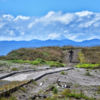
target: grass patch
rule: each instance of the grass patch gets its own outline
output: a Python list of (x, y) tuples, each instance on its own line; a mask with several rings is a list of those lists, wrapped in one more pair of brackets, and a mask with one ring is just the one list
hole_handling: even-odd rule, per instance
[(81, 51), (80, 53), (79, 51), (78, 56), (80, 63), (85, 63), (85, 58), (83, 53)]
[(9, 90), (22, 85), (23, 84), (27, 83), (29, 81), (24, 81), (18, 82), (20, 81), (13, 81), (15, 82), (11, 82), (5, 85), (2, 85), (2, 87), (0, 87), (0, 92), (6, 91), (10, 91)]
[(26, 92), (27, 91), (26, 88), (22, 87), (20, 87), (20, 89), (21, 91)]
[(38, 85), (36, 81), (33, 80), (32, 82), (34, 85)]
[(51, 61), (46, 61), (46, 64), (50, 66), (51, 67), (65, 67), (66, 65), (67, 64), (59, 63), (61, 62)]
[(46, 61), (40, 58), (37, 58), (37, 59), (33, 61), (27, 60), (10, 60), (8, 61), (12, 63), (16, 63), (25, 64), (26, 63), (34, 65), (49, 65), (51, 67), (64, 67), (65, 65), (65, 64), (55, 61)]
[(59, 61), (57, 62), (62, 61), (62, 63), (64, 58), (63, 55), (64, 55), (62, 49), (59, 47), (41, 47), (39, 48), (23, 48), (16, 50), (14, 50), (9, 53), (7, 54), (9, 55), (0, 58), (0, 59), (13, 60), (11, 59), (15, 60), (18, 59), (16, 60), (20, 59), (25, 60), (29, 60), (33, 61), (38, 58), (40, 58), (44, 60), (51, 61)]
[(57, 94), (58, 92), (58, 91), (57, 87), (54, 87), (53, 90), (53, 94)]
[(87, 76), (91, 76), (90, 72), (88, 71), (86, 71), (85, 75)]
[(100, 86), (98, 86), (97, 91), (98, 94), (100, 94)]
[(79, 68), (84, 68), (91, 69), (100, 67), (100, 64), (77, 64), (76, 67)]
[(7, 67), (11, 66), (11, 62), (7, 61), (0, 60), (0, 66), (2, 67), (3, 66), (7, 66)]
[(83, 92), (77, 93), (73, 92), (69, 89), (64, 89), (63, 91), (58, 94), (52, 96), (47, 98), (47, 99), (44, 100), (67, 100), (71, 99), (72, 100), (77, 100), (75, 99), (82, 100), (80, 99), (85, 100), (97, 100), (95, 98), (89, 97), (82, 93)]
[(17, 100), (16, 97), (12, 96), (8, 97), (10, 98), (2, 97), (1, 96), (0, 100)]
[(18, 68), (13, 68), (10, 70), (14, 71), (18, 71)]
[(27, 60), (9, 60), (10, 62), (15, 63), (25, 64), (26, 63), (34, 65), (41, 65), (47, 63), (45, 61), (39, 58), (37, 58), (37, 59), (33, 61)]
[(61, 73), (61, 75), (65, 75), (66, 74), (63, 70)]

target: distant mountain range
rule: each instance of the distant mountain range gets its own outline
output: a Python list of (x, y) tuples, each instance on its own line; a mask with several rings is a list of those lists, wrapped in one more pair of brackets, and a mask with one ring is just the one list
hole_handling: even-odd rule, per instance
[(90, 46), (88, 47), (95, 46), (100, 46), (100, 40), (98, 39), (88, 40), (81, 42), (76, 42), (71, 40), (65, 39), (63, 40), (48, 40), (44, 41), (38, 40), (24, 41), (0, 41), (0, 56), (5, 55), (7, 54), (13, 50), (15, 50), (21, 48), (34, 48), (38, 47), (53, 46), (79, 46), (83, 47)]

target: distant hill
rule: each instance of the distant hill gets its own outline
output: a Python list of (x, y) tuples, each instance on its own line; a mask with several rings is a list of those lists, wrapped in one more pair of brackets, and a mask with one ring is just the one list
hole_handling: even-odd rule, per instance
[(81, 42), (76, 42), (71, 40), (65, 39), (63, 40), (48, 40), (44, 41), (38, 40), (24, 41), (0, 41), (0, 56), (5, 55), (12, 51), (13, 50), (15, 50), (21, 48), (34, 48), (38, 47), (53, 46), (66, 46), (64, 45), (69, 46), (83, 46), (81, 47), (90, 46), (88, 47), (95, 46), (100, 46), (100, 40), (98, 39), (88, 40)]

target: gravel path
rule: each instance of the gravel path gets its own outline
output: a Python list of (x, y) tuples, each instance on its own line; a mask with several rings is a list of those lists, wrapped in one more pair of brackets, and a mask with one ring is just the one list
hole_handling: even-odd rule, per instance
[[(88, 71), (85, 69), (74, 68), (74, 69), (66, 71), (63, 72), (66, 74), (62, 75), (61, 72), (55, 73), (48, 75), (45, 76), (36, 81), (37, 85), (33, 85), (33, 83), (32, 83), (29, 84), (23, 87), (26, 88), (27, 92), (22, 92), (24, 91), (19, 90), (15, 93), (14, 93), (18, 100), (28, 100), (28, 98), (34, 96), (36, 94), (43, 94), (43, 91), (45, 91), (49, 89), (47, 88), (53, 85), (56, 85), (58, 88), (59, 86), (57, 82), (59, 81), (61, 85), (60, 89), (62, 90), (66, 88), (65, 87), (61, 87), (66, 84), (67, 85), (71, 88), (69, 89), (80, 91), (82, 90), (84, 93), (84, 94), (88, 96), (98, 98), (95, 100), (99, 100), (100, 96), (97, 92), (98, 90), (98, 86), (100, 86), (100, 79), (99, 77), (95, 77), (95, 75), (99, 76), (100, 75), (99, 73), (100, 71), (97, 69), (93, 70), (89, 70), (91, 75), (92, 76), (87, 76), (84, 74)], [(42, 91), (42, 93), (39, 92)], [(36, 99), (39, 100), (41, 99)]]
[(49, 74), (56, 73), (57, 72), (73, 69), (71, 68), (70, 68), (66, 67), (68, 68), (55, 68), (42, 71), (30, 72), (17, 74), (7, 77), (1, 80), (12, 81), (18, 81), (31, 80), (31, 79), (36, 80), (39, 78), (41, 78), (41, 77), (46, 75)]

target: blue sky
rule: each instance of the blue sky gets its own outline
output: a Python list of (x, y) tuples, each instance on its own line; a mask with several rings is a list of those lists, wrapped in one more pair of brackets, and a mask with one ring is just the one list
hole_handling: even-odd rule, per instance
[(16, 16), (20, 14), (26, 16), (43, 16), (43, 15), (48, 13), (50, 11), (54, 11), (59, 12), (57, 11), (68, 12), (75, 12), (80, 11), (87, 10), (95, 12), (100, 12), (100, 0), (0, 0), (0, 12), (2, 13), (6, 13), (16, 15)]
[(94, 39), (100, 39), (100, 0), (0, 0), (0, 40), (17, 40), (15, 41), (23, 40), (27, 40), (38, 39), (40, 40), (55, 39), (59, 40), (64, 39), (70, 39), (76, 41), (80, 41)]

